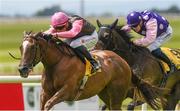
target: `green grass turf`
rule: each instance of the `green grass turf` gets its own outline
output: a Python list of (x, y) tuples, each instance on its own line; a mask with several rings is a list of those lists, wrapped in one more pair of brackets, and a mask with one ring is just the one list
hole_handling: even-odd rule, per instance
[[(23, 32), (26, 31), (31, 31), (37, 32), (42, 30), (44, 31), (49, 28), (49, 19), (19, 19), (13, 20), (11, 19), (7, 20), (9, 19), (0, 21), (0, 67), (0, 73), (9, 73), (9, 72), (14, 73), (18, 72), (17, 71), (15, 67), (17, 67), (19, 62), (19, 61), (13, 59), (9, 56), (8, 52), (10, 52), (15, 55), (15, 56), (20, 57), (19, 47), (21, 44), (23, 36)], [(178, 18), (169, 18), (170, 23), (173, 29), (173, 37), (169, 42), (164, 45), (165, 46), (173, 48), (180, 48), (180, 36), (179, 38), (180, 32), (180, 19)], [(103, 25), (104, 23), (108, 24), (112, 23), (115, 19), (116, 18), (98, 18), (102, 23)], [(97, 27), (96, 20), (96, 18), (90, 18), (92, 19), (87, 19)], [(125, 19), (123, 18), (119, 18), (119, 24), (123, 25), (125, 23)], [(139, 35), (132, 33), (135, 37), (139, 37)], [(6, 64), (10, 64), (9, 66)], [(6, 69), (4, 72), (4, 68)], [(8, 72), (8, 68), (10, 71)]]

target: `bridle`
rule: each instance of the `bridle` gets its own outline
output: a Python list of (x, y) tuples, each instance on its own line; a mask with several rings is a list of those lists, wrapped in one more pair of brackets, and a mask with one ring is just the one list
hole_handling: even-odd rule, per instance
[[(101, 39), (99, 40), (101, 40), (103, 44), (103, 48), (101, 49), (105, 50), (109, 50), (109, 49), (113, 51), (117, 51), (121, 52), (126, 53), (129, 51), (118, 48), (118, 46), (114, 43), (113, 42), (113, 35), (112, 36), (113, 32), (113, 29), (107, 26), (103, 26), (99, 28), (101, 28), (108, 29), (109, 31), (108, 36), (106, 37), (101, 37)], [(113, 43), (114, 45), (112, 48), (110, 45)]]
[[(103, 44), (103, 50), (107, 49), (109, 47), (113, 39), (113, 37), (112, 37), (112, 29), (110, 29), (110, 28), (103, 26), (99, 28), (109, 29), (111, 31), (109, 32), (107, 37), (105, 37), (104, 36), (99, 39), (102, 41)], [(106, 44), (106, 45), (105, 44)], [(105, 46), (105, 47), (104, 47)]]
[[(32, 38), (34, 43), (34, 44), (31, 51), (32, 53), (32, 57), (33, 59), (32, 60), (26, 67), (31, 69), (36, 65), (40, 62), (39, 61), (43, 60), (42, 59), (42, 52), (40, 48), (40, 45), (36, 42), (38, 41), (38, 37), (33, 37), (29, 35), (28, 35), (24, 38), (23, 42), (27, 40), (28, 38)], [(38, 55), (39, 52), (39, 57)]]

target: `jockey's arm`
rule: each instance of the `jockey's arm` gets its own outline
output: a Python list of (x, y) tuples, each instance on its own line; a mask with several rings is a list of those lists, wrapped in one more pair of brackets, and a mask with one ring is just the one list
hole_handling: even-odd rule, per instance
[(130, 32), (131, 30), (131, 28), (127, 25), (124, 26), (120, 29), (123, 30), (127, 32)]
[(50, 27), (48, 30), (43, 32), (45, 34), (51, 34), (56, 32), (54, 28), (51, 26)]
[(146, 47), (147, 46), (154, 42), (155, 40), (156, 39), (158, 26), (157, 21), (156, 19), (150, 19), (146, 24), (146, 37), (139, 39), (138, 39), (133, 42), (137, 45)]
[(81, 32), (83, 25), (83, 20), (78, 20), (74, 21), (74, 23), (72, 24), (72, 28), (70, 30), (62, 32), (58, 32), (52, 33), (52, 35), (60, 38), (73, 38), (78, 34)]

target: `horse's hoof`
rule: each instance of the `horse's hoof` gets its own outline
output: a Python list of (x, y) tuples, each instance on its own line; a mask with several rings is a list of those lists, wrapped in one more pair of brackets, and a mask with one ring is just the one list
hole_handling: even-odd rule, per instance
[(130, 111), (134, 110), (134, 105), (128, 105), (127, 110)]
[(45, 111), (48, 111), (50, 109), (50, 105), (48, 104), (46, 104), (44, 108)]

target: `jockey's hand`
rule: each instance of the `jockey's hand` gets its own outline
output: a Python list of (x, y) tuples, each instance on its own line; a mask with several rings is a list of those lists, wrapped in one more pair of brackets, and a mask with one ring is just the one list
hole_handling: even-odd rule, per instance
[(52, 39), (53, 35), (51, 34), (43, 34), (43, 37), (47, 40), (48, 40)]
[(138, 40), (134, 40), (133, 43), (138, 46), (145, 47), (147, 47), (142, 43), (142, 39), (136, 39)]
[(59, 39), (57, 36), (53, 35), (52, 34), (52, 39), (56, 41), (60, 40)]
[(127, 25), (124, 26), (120, 29), (123, 30), (126, 32), (130, 32), (131, 30), (131, 28)]
[(139, 41), (140, 40), (134, 40), (133, 43), (138, 46), (142, 46), (141, 45)]

